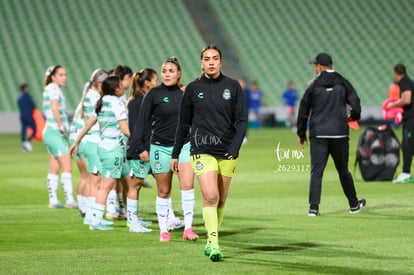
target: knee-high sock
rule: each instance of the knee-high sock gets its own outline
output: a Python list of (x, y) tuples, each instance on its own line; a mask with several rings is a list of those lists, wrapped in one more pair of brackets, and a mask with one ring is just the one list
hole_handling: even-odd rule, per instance
[(168, 200), (168, 209), (169, 207), (168, 216), (168, 220), (172, 222), (172, 220), (173, 222), (176, 218), (172, 205), (172, 200), (171, 196)]
[(86, 205), (85, 220), (87, 221), (91, 221), (92, 219), (92, 210), (95, 203), (95, 197), (87, 197), (86, 201)]
[(184, 218), (185, 229), (191, 228), (192, 226), (194, 211), (195, 202), (195, 198), (194, 189), (190, 189), (192, 190), (183, 190), (181, 191), (182, 195), (182, 207)]
[(77, 196), (78, 206), (79, 204), (79, 209), (82, 213), (86, 213), (86, 206), (85, 208), (86, 201), (86, 197), (85, 197), (82, 195), (78, 194)]
[(127, 220), (130, 225), (138, 223), (138, 200), (135, 200), (127, 198)]
[(65, 197), (66, 203), (70, 203), (74, 202), (73, 194), (72, 175), (73, 174), (69, 173), (66, 172), (61, 174), (61, 181)]
[(107, 199), (106, 205), (106, 209), (107, 213), (111, 213), (112, 214), (117, 213), (116, 208), (116, 191), (112, 189), (109, 193)]
[(224, 208), (217, 208), (218, 225), (218, 230), (220, 230), (222, 222), (223, 222), (224, 214)]
[(217, 247), (218, 245), (218, 224), (217, 211), (217, 207), (203, 207), (203, 218), (205, 223), (205, 227), (207, 231), (208, 243), (210, 243), (212, 247)]
[(161, 198), (157, 196), (156, 201), (156, 212), (157, 214), (160, 231), (160, 233), (167, 232), (167, 222), (169, 209), (168, 204), (168, 199)]
[(98, 225), (101, 223), (104, 213), (105, 207), (106, 206), (101, 204), (95, 203), (92, 208), (92, 218), (91, 225)]
[(49, 199), (49, 203), (57, 203), (58, 201), (57, 193), (58, 185), (58, 175), (54, 174), (48, 174), (47, 176), (47, 180)]

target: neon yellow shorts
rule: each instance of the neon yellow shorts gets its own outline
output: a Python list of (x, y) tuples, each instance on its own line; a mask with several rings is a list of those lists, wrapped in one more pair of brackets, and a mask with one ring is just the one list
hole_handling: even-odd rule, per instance
[(211, 155), (205, 154), (201, 154), (197, 155), (192, 155), (191, 157), (193, 170), (197, 176), (207, 172), (214, 171), (218, 171), (218, 174), (228, 177), (233, 177), (234, 173), (237, 163), (237, 159), (233, 160), (219, 159)]

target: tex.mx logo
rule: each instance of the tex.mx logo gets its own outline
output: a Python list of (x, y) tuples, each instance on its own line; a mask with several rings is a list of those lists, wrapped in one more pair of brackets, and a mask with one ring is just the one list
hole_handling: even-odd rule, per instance
[(168, 97), (164, 97), (163, 100), (163, 102), (168, 103), (169, 102), (169, 98)]
[(275, 151), (277, 156), (278, 161), (281, 161), (285, 159), (293, 159), (298, 160), (304, 158), (303, 150), (294, 150), (282, 148), (280, 146), (280, 142), (279, 142)]

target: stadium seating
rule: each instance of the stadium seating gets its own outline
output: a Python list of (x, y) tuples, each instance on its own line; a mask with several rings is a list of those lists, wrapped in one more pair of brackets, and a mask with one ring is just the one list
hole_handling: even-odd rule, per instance
[(386, 98), (389, 85), (393, 82), (392, 74), (393, 66), (399, 62), (403, 62), (414, 72), (414, 63), (411, 56), (414, 37), (410, 32), (410, 26), (414, 25), (414, 20), (411, 15), (414, 11), (414, 6), (410, 0), (401, 1), (371, 0), (362, 1), (354, 0), (343, 1), (263, 0), (254, 2), (247, 0), (208, 0), (227, 36), (240, 56), (241, 62), (250, 73), (250, 79), (256, 79), (270, 101), (282, 105), (281, 96), (288, 80), (293, 79), (302, 92), (308, 80), (313, 76), (313, 69), (306, 63), (319, 52), (326, 51), (332, 55), (335, 68), (353, 83), (359, 93), (363, 105), (368, 107), (381, 106), (382, 101)]
[(16, 101), (19, 84), (24, 81), (28, 83), (36, 103), (41, 107), (44, 72), (48, 66), (58, 64), (65, 66), (68, 72), (68, 81), (63, 90), (67, 98), (69, 112), (74, 110), (80, 98), (83, 87), (93, 70), (97, 68), (111, 69), (118, 64), (128, 65), (135, 71), (143, 67), (150, 67), (159, 71), (162, 63), (170, 56), (175, 55), (181, 60), (183, 71), (183, 83), (188, 83), (200, 73), (199, 60), (199, 51), (204, 45), (204, 41), (192, 22), (191, 18), (182, 2), (165, 0), (147, 1), (114, 0), (94, 1), (73, 0), (69, 1), (53, 0), (26, 0), (16, 1), (0, 0), (1, 7), (0, 14), (2, 45), (0, 49), (3, 59), (0, 65), (2, 69), (2, 89), (0, 89), (0, 112), (17, 111)]

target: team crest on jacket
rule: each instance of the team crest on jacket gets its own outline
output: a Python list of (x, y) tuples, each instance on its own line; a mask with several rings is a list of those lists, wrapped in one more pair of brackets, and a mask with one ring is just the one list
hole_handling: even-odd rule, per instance
[(231, 98), (231, 94), (229, 89), (225, 89), (223, 93), (223, 97), (225, 100), (229, 100)]

